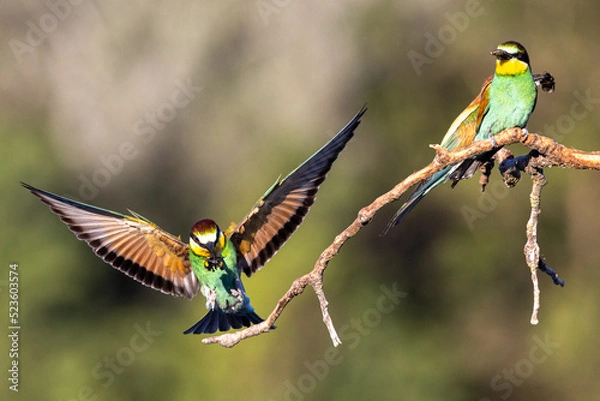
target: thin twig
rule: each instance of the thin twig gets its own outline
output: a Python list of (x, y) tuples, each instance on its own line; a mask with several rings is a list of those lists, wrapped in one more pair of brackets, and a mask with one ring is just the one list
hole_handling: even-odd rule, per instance
[(319, 302), (322, 312), (322, 318), (325, 325), (329, 332), (334, 347), (336, 347), (342, 343), (333, 324), (331, 317), (328, 310), (328, 306), (329, 304), (325, 296), (325, 294), (322, 288), (322, 279), (318, 277), (316, 281), (319, 285), (318, 286), (314, 285), (313, 286)]
[(526, 228), (527, 241), (524, 248), (525, 258), (531, 273), (531, 278), (533, 286), (533, 293), (534, 299), (532, 315), (530, 320), (531, 324), (535, 325), (539, 323), (538, 314), (540, 306), (540, 293), (538, 281), (537, 272), (539, 266), (540, 254), (540, 248), (537, 239), (537, 230), (539, 215), (541, 212), (541, 192), (543, 187), (547, 182), (542, 169), (531, 175), (533, 184), (530, 196), (531, 213)]
[(558, 286), (564, 287), (565, 283), (562, 279), (560, 279), (557, 273), (551, 268), (547, 265), (541, 256), (540, 257), (538, 265), (538, 269), (543, 272), (550, 276), (552, 279), (554, 284)]

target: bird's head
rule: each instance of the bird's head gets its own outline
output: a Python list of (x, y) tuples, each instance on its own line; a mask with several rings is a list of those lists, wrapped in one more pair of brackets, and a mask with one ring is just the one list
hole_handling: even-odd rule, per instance
[(196, 222), (192, 227), (190, 235), (189, 244), (191, 251), (198, 256), (205, 258), (209, 258), (218, 257), (225, 246), (225, 235), (213, 220), (206, 219)]
[(524, 46), (517, 42), (513, 41), (509, 41), (499, 45), (496, 49), (491, 52), (492, 55), (496, 57), (496, 69), (495, 71), (496, 75), (517, 75), (526, 72), (530, 67), (528, 54)]

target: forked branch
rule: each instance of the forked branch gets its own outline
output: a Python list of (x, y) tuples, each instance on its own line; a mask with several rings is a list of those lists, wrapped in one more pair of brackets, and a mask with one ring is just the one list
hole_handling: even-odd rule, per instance
[[(268, 332), (291, 300), (302, 293), (308, 285), (313, 287), (320, 303), (323, 319), (335, 347), (341, 343), (328, 311), (328, 303), (323, 290), (323, 277), (329, 261), (337, 255), (344, 244), (358, 233), (362, 227), (368, 224), (382, 207), (399, 199), (409, 188), (444, 168), (492, 149), (493, 144), (488, 140), (474, 142), (468, 146), (451, 152), (437, 145), (430, 145), (436, 152), (436, 156), (430, 164), (411, 174), (389, 191), (375, 199), (372, 203), (362, 208), (353, 222), (337, 236), (334, 240), (321, 254), (311, 271), (295, 280), (288, 291), (282, 297), (273, 311), (264, 322), (234, 333), (228, 333), (203, 339), (204, 344), (216, 343), (226, 347), (232, 347), (244, 339)], [(536, 268), (551, 276), (555, 284), (564, 285), (553, 270), (548, 267), (540, 256), (537, 240), (537, 221), (539, 214), (539, 201), (542, 187), (545, 183), (542, 168), (555, 166), (564, 168), (600, 170), (600, 152), (589, 152), (568, 148), (547, 137), (533, 133), (526, 135), (520, 128), (512, 128), (494, 136), (496, 144), (502, 146), (520, 142), (532, 150), (529, 155), (513, 158), (511, 154), (501, 153), (506, 168), (513, 167), (509, 172), (502, 172), (506, 184), (516, 185), (522, 171), (531, 174), (534, 182), (531, 197), (532, 212), (527, 228), (528, 240), (525, 249), (525, 255), (534, 283), (534, 293), (537, 286)], [(533, 300), (537, 300), (531, 320), (534, 325), (537, 321), (537, 312), (539, 308), (539, 288)]]

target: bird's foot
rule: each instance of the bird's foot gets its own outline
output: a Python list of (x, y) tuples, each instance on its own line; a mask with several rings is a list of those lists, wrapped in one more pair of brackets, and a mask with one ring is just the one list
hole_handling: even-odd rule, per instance
[(523, 136), (523, 140), (524, 142), (527, 138), (529, 134), (527, 128), (522, 128)]
[(490, 141), (493, 147), (496, 148), (498, 145), (494, 137), (495, 136), (490, 136)]

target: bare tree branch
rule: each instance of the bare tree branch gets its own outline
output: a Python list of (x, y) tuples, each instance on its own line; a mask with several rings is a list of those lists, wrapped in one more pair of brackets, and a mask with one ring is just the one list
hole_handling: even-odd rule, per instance
[(543, 187), (548, 183), (541, 169), (536, 173), (531, 175), (533, 184), (530, 198), (531, 213), (526, 227), (527, 241), (524, 248), (526, 263), (530, 269), (533, 288), (534, 303), (533, 310), (530, 322), (534, 325), (539, 324), (538, 313), (540, 306), (540, 300), (539, 302), (540, 292), (538, 282), (537, 273), (540, 257), (540, 247), (537, 241), (537, 231), (539, 215), (541, 212), (541, 192)]
[[(449, 151), (438, 145), (430, 145), (436, 152), (435, 158), (429, 165), (411, 174), (389, 191), (380, 196), (359, 211), (355, 220), (335, 238), (333, 242), (322, 252), (311, 271), (295, 280), (289, 289), (278, 302), (277, 306), (265, 321), (240, 331), (207, 338), (202, 341), (206, 344), (217, 344), (231, 348), (244, 339), (268, 332), (291, 300), (302, 293), (309, 284), (314, 289), (320, 304), (324, 322), (335, 347), (341, 343), (328, 311), (328, 305), (323, 288), (323, 277), (329, 261), (338, 254), (342, 246), (372, 220), (375, 214), (384, 206), (399, 199), (409, 188), (444, 168), (493, 149), (492, 141), (484, 140), (475, 142), (459, 150)], [(513, 187), (519, 180), (521, 171), (531, 174), (545, 167), (559, 166), (564, 168), (585, 169), (600, 169), (600, 152), (589, 152), (568, 148), (547, 137), (533, 133), (526, 134), (520, 128), (513, 128), (502, 132), (494, 136), (496, 146), (503, 146), (520, 142), (533, 150), (527, 155), (514, 158), (510, 152), (499, 152), (498, 160), (502, 160), (506, 168), (513, 167), (508, 173), (502, 173), (506, 184)], [(538, 302), (534, 308), (532, 323), (537, 322), (537, 311), (539, 307), (539, 290), (535, 273), (536, 269), (540, 269), (552, 277), (556, 285), (564, 285), (553, 270), (548, 267), (539, 255), (539, 247), (537, 243), (537, 220), (539, 213), (539, 198), (543, 184), (531, 175), (534, 182), (531, 197), (532, 210), (530, 219), (531, 227), (528, 222), (528, 243), (525, 250), (526, 258), (531, 271)]]

